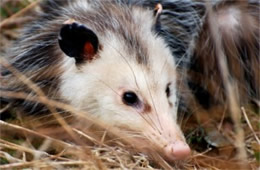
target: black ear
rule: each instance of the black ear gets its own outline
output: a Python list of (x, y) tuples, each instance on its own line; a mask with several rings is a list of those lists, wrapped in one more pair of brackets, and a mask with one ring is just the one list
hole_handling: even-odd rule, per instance
[(95, 56), (98, 50), (98, 46), (99, 44), (97, 35), (91, 30), (85, 26), (81, 24), (75, 22), (71, 22), (73, 23), (64, 24), (60, 31), (59, 41), (59, 45), (62, 51), (67, 55), (76, 59), (76, 63), (80, 63), (86, 61), (91, 61)]

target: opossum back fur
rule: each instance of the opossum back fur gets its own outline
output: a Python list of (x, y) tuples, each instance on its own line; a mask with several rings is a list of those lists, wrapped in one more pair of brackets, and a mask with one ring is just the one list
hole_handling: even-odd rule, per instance
[[(217, 27), (219, 37), (221, 37), (221, 43), (227, 63), (229, 77), (236, 89), (238, 101), (240, 106), (245, 105), (249, 102), (260, 100), (260, 94), (259, 90), (260, 84), (260, 59), (259, 55), (260, 40), (259, 36), (260, 29), (259, 25), (260, 17), (260, 6), (259, 1), (249, 0), (251, 1), (234, 1), (218, 1), (213, 8), (213, 15), (211, 17), (207, 14), (202, 28), (195, 44), (194, 52), (191, 57), (188, 75), (188, 83), (199, 104), (203, 109), (207, 110), (215, 106), (225, 106), (227, 103), (227, 95), (224, 85), (223, 77), (221, 75), (221, 68), (219, 67), (218, 60), (220, 60), (214, 39), (213, 34), (210, 27)], [(211, 25), (210, 21), (214, 20), (214, 25)]]

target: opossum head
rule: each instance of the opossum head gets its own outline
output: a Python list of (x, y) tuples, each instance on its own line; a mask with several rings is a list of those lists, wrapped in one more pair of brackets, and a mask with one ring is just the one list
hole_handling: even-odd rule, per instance
[(140, 136), (134, 145), (143, 145), (147, 147), (147, 141), (155, 145), (160, 148), (166, 158), (172, 160), (185, 158), (189, 155), (190, 149), (186, 143), (183, 135), (177, 123), (177, 118), (176, 75), (173, 56), (164, 41), (158, 36), (154, 30), (157, 18), (153, 16), (153, 12), (137, 8), (129, 8), (127, 9), (121, 8), (106, 9), (107, 20), (100, 22), (97, 15), (96, 21), (90, 22), (83, 20), (67, 20), (62, 27), (60, 32), (59, 41), (60, 48), (64, 56), (63, 73), (61, 77), (61, 82), (60, 91), (62, 98), (66, 100), (75, 107), (85, 111), (97, 118), (109, 126), (114, 126)]

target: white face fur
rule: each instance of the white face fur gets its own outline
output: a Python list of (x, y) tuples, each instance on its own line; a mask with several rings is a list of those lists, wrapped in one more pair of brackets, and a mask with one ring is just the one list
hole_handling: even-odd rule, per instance
[(185, 140), (182, 133), (177, 124), (176, 77), (175, 66), (173, 57), (162, 39), (154, 34), (151, 29), (153, 23), (148, 20), (144, 26), (139, 28), (138, 32), (142, 38), (142, 45), (147, 46), (148, 64), (138, 64), (134, 56), (126, 50), (128, 45), (115, 33), (107, 31), (104, 37), (98, 37), (100, 42), (103, 46), (103, 49), (99, 51), (99, 57), (88, 63), (77, 66), (74, 59), (64, 55), (63, 67), (64, 71), (61, 80), (60, 93), (62, 98), (69, 102), (73, 106), (94, 116), (109, 126), (113, 126), (137, 132), (148, 138), (155, 144), (164, 149), (168, 157), (178, 158), (178, 155), (172, 153), (172, 148), (166, 149), (168, 146), (180, 141), (185, 144)]
[[(175, 88), (176, 76), (174, 62), (173, 58), (163, 42), (159, 37), (155, 38), (150, 31), (151, 35), (146, 37), (150, 47), (149, 50), (149, 57), (150, 61), (148, 66), (137, 64), (135, 60), (128, 54), (124, 52), (124, 44), (113, 35), (109, 35), (109, 45), (105, 45), (100, 55), (101, 58), (81, 66), (76, 66), (73, 58), (65, 57), (64, 68), (65, 71), (62, 76), (62, 81), (60, 89), (63, 98), (70, 102), (74, 106), (97, 116), (111, 124), (120, 126), (124, 124), (130, 126), (138, 126), (138, 122), (143, 122), (142, 117), (135, 112), (139, 112), (142, 114), (151, 114), (157, 110), (157, 112), (166, 112), (170, 114), (172, 118), (176, 121), (176, 95)], [(135, 92), (141, 102), (142, 107), (138, 108), (128, 106), (123, 103), (122, 98), (123, 93), (128, 91)], [(144, 109), (143, 104), (151, 105), (151, 111), (147, 113), (143, 113)], [(167, 86), (170, 86), (170, 95), (168, 98), (166, 92)], [(132, 121), (134, 125), (131, 124)]]

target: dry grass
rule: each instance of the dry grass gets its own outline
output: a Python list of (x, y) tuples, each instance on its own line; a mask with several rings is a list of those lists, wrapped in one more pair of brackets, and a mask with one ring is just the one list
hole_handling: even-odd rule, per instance
[[(222, 67), (226, 88), (229, 95), (229, 107), (234, 124), (224, 121), (224, 119), (217, 120), (210, 126), (198, 124), (193, 115), (182, 120), (183, 129), (189, 142), (193, 149), (192, 156), (183, 162), (167, 163), (157, 152), (149, 151), (148, 155), (138, 152), (138, 148), (133, 147), (129, 138), (117, 129), (108, 129), (96, 120), (86, 117), (87, 113), (76, 110), (72, 107), (66, 104), (55, 101), (49, 100), (39, 88), (23, 75), (8, 65), (8, 62), (1, 56), (0, 64), (8, 68), (26, 85), (36, 92), (37, 97), (29, 97), (24, 93), (5, 92), (1, 91), (1, 97), (9, 97), (37, 101), (46, 105), (52, 113), (51, 115), (27, 116), (11, 103), (7, 104), (1, 103), (1, 108), (0, 112), (1, 116), (5, 114), (11, 115), (7, 121), (0, 121), (0, 169), (32, 169), (36, 168), (43, 169), (195, 169), (257, 169), (260, 164), (260, 135), (259, 106), (256, 108), (250, 105), (239, 108), (234, 92), (235, 85), (230, 82), (226, 78), (228, 74), (225, 58), (221, 51), (221, 45), (216, 38), (216, 43), (219, 47), (219, 54), (221, 59), (218, 64)], [(11, 42), (19, 36), (18, 30), (26, 23), (31, 20), (30, 11), (37, 7), (37, 1), (31, 0), (1, 0), (0, 47), (0, 54), (4, 55), (3, 51), (10, 46)], [(81, 124), (75, 126), (73, 113), (79, 116), (91, 126), (87, 128), (82, 128)], [(71, 113), (61, 117), (57, 112), (60, 108)], [(209, 114), (219, 114), (218, 108), (212, 108)], [(217, 34), (216, 30), (211, 31)], [(15, 6), (16, 10), (11, 9)], [(204, 119), (209, 119), (210, 116)]]

